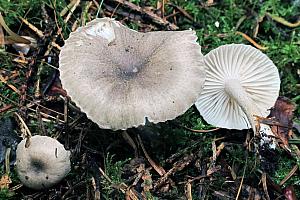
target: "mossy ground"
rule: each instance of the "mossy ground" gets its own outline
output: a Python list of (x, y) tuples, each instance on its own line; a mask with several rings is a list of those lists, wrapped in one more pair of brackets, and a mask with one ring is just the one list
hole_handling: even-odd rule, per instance
[[(245, 144), (248, 131), (222, 130), (205, 133), (195, 133), (183, 127), (200, 130), (214, 128), (202, 119), (195, 107), (190, 108), (185, 114), (172, 121), (155, 125), (148, 125), (140, 129), (130, 129), (127, 136), (120, 133), (100, 129), (75, 108), (72, 103), (66, 103), (61, 91), (54, 90), (52, 86), (57, 84), (59, 78), (57, 71), (59, 50), (54, 47), (46, 54), (49, 44), (54, 41), (61, 46), (72, 30), (73, 23), (81, 24), (96, 17), (112, 16), (128, 26), (140, 31), (167, 30), (167, 26), (155, 23), (143, 13), (138, 12), (114, 0), (94, 1), (81, 1), (67, 23), (64, 20), (66, 16), (60, 16), (61, 11), (67, 7), (70, 1), (56, 0), (46, 0), (14, 1), (0, 0), (0, 11), (4, 17), (6, 24), (15, 32), (21, 35), (30, 35), (37, 39), (38, 47), (27, 54), (28, 62), (24, 64), (13, 60), (19, 56), (9, 44), (3, 47), (0, 53), (0, 75), (8, 78), (6, 83), (0, 80), (0, 109), (10, 105), (12, 107), (0, 113), (1, 118), (12, 118), (15, 111), (20, 114), (33, 134), (44, 134), (58, 138), (68, 149), (72, 150), (72, 172), (58, 186), (42, 191), (32, 191), (24, 187), (14, 188), (20, 183), (12, 171), (12, 183), (9, 188), (0, 190), (0, 199), (76, 199), (92, 199), (100, 192), (102, 199), (124, 199), (128, 194), (123, 192), (136, 180), (136, 184), (132, 186), (137, 196), (143, 193), (149, 199), (184, 199), (188, 197), (186, 184), (191, 183), (191, 192), (193, 199), (228, 199), (237, 197), (241, 180), (243, 180), (243, 186), (240, 193), (240, 199), (249, 199), (249, 188), (258, 191), (256, 194), (266, 199), (262, 178), (265, 173), (277, 186), (299, 162), (299, 157), (280, 148), (273, 151), (249, 149)], [(268, 47), (264, 51), (273, 61), (279, 70), (281, 79), (281, 95), (289, 98), (296, 104), (300, 104), (300, 27), (289, 27), (273, 20), (268, 14), (279, 16), (292, 23), (300, 21), (300, 0), (280, 0), (231, 0), (215, 1), (209, 6), (208, 1), (190, 0), (165, 0), (164, 15), (168, 21), (177, 25), (180, 30), (192, 28), (196, 31), (204, 54), (223, 44), (237, 43), (252, 44), (236, 31), (247, 34), (263, 47)], [(137, 135), (139, 135), (151, 159), (167, 171), (175, 169), (163, 186), (145, 191), (145, 185), (157, 184), (161, 177), (151, 166), (141, 147)], [(159, 0), (129, 0), (134, 4), (160, 16), (162, 11), (157, 8)], [(300, 197), (299, 170), (279, 188), (283, 190), (286, 186), (293, 186), (299, 199)], [(25, 18), (44, 33), (44, 37), (40, 38), (26, 25), (21, 21), (20, 17)], [(271, 199), (282, 198), (283, 192), (278, 191), (267, 181), (268, 193)], [(293, 122), (300, 123), (300, 107), (295, 108)], [(63, 117), (66, 104), (69, 109), (67, 126)], [(137, 178), (141, 172), (150, 172), (151, 178)], [(136, 149), (127, 142), (129, 137), (133, 139)], [(14, 131), (20, 134), (21, 130), (17, 125)], [(100, 173), (99, 168), (103, 169), (107, 178)], [(9, 85), (15, 86), (20, 94)], [(295, 136), (300, 133), (294, 128)], [(39, 88), (36, 82), (40, 82)], [(96, 3), (102, 7), (97, 7)], [(219, 153), (215, 158), (215, 153)]]

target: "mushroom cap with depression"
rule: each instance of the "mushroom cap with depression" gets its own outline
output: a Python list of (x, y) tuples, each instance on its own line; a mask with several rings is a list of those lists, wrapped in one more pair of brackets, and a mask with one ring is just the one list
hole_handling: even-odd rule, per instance
[(70, 152), (65, 150), (64, 146), (55, 139), (45, 136), (41, 136), (37, 135), (30, 138), (30, 142), (29, 147), (25, 147), (26, 141), (25, 139), (21, 141), (18, 145), (16, 153), (16, 167), (19, 178), (24, 185), (30, 188), (35, 189), (41, 189), (50, 187), (54, 185), (60, 181), (69, 173), (71, 169), (70, 160)]
[(195, 104), (200, 113), (207, 122), (216, 126), (231, 129), (247, 129), (252, 127), (255, 132), (254, 115), (265, 117), (269, 114), (269, 110), (274, 104), (279, 94), (280, 84), (280, 80), (278, 70), (271, 60), (263, 53), (252, 46), (240, 44), (230, 44), (221, 46), (213, 50), (206, 55), (204, 59), (206, 68), (206, 78), (203, 91)]
[(142, 33), (129, 29), (113, 19), (108, 18), (94, 19), (83, 27), (79, 28), (70, 35), (60, 53), (59, 66), (62, 84), (71, 98), (88, 116), (102, 128), (117, 130), (144, 125), (147, 120), (156, 123), (173, 119), (182, 114), (195, 102), (201, 92), (205, 77), (203, 58), (200, 47), (197, 43), (195, 32), (191, 30), (181, 31), (162, 31)]

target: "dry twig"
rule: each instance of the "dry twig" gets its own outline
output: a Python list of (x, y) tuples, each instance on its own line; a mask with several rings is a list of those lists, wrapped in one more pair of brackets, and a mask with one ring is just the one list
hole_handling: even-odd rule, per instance
[(266, 50), (269, 48), (267, 47), (262, 46), (256, 42), (250, 37), (244, 33), (237, 31), (236, 34), (240, 35), (252, 44), (257, 48), (261, 50)]
[(292, 23), (288, 21), (281, 17), (271, 14), (267, 12), (266, 15), (275, 21), (283, 25), (291, 28), (295, 28), (299, 26), (300, 26), (300, 20), (294, 23)]
[(299, 167), (297, 166), (299, 165), (295, 165), (285, 178), (281, 181), (280, 181), (279, 185), (281, 186), (295, 174)]
[(155, 23), (159, 24), (159, 25), (168, 27), (171, 30), (176, 30), (179, 28), (174, 24), (173, 24), (162, 18), (150, 11), (142, 8), (128, 1), (122, 0), (111, 0), (118, 3), (120, 3), (127, 6), (131, 9), (135, 11), (139, 12), (146, 15), (148, 17)]

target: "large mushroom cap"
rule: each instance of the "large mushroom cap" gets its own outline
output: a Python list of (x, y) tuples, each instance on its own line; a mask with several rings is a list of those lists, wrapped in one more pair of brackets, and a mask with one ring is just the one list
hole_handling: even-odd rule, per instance
[(249, 45), (237, 44), (231, 44), (218, 47), (207, 54), (204, 59), (207, 73), (203, 91), (195, 104), (200, 113), (207, 122), (216, 126), (231, 129), (242, 129), (253, 128), (253, 123), (248, 119), (256, 115), (266, 117), (269, 113), (269, 109), (274, 105), (279, 93), (280, 81), (278, 71), (276, 67), (268, 57), (260, 51)]
[(37, 135), (30, 138), (30, 143), (29, 147), (25, 147), (26, 139), (22, 140), (18, 145), (16, 153), (16, 167), (19, 178), (24, 185), (30, 188), (35, 189), (41, 189), (50, 187), (63, 179), (71, 169), (70, 164), (70, 152), (65, 150), (64, 146), (56, 140), (50, 137)]
[(123, 26), (121, 23), (109, 18), (94, 19), (84, 27), (78, 29), (70, 35), (60, 53), (60, 76), (63, 86), (76, 104), (95, 122), (102, 128), (115, 129), (125, 129), (145, 124), (146, 118), (151, 122), (157, 123), (172, 119), (182, 114), (194, 103), (200, 94), (205, 77), (204, 65), (200, 47), (197, 43), (195, 32), (190, 30), (171, 32), (173, 31), (140, 33)]

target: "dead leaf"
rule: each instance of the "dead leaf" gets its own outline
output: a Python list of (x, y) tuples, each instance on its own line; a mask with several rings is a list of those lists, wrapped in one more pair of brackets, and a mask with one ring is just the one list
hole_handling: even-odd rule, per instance
[(5, 189), (3, 188), (8, 189), (9, 188), (9, 184), (13, 183), (12, 182), (10, 178), (7, 174), (6, 174), (2, 176), (0, 180), (0, 189)]
[(284, 196), (285, 196), (287, 200), (294, 200), (298, 199), (296, 197), (295, 190), (293, 186), (289, 186), (285, 188), (283, 194), (284, 192)]
[(292, 119), (293, 117), (293, 111), (295, 110), (295, 106), (288, 98), (284, 97), (279, 97), (276, 102), (274, 108), (271, 110), (270, 117), (276, 118), (274, 119), (281, 124), (281, 126), (271, 125), (272, 131), (275, 135), (277, 137), (282, 141), (285, 146), (288, 146), (288, 140), (289, 138), (292, 134), (291, 130), (293, 125)]

